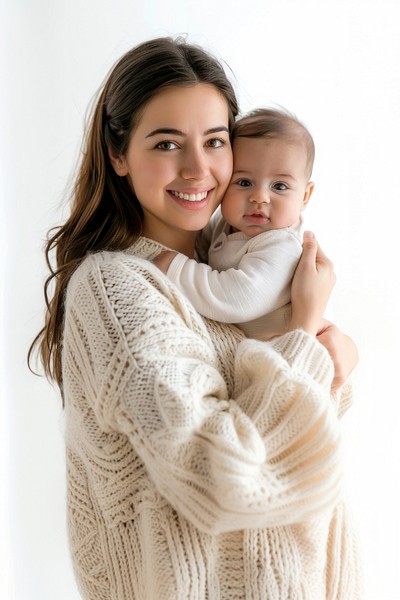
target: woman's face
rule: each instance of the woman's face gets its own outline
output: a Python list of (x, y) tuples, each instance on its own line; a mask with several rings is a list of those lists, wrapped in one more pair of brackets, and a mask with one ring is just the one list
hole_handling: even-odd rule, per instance
[(183, 251), (189, 240), (192, 245), (196, 232), (204, 227), (219, 204), (228, 185), (232, 172), (232, 152), (229, 138), (228, 121), (228, 106), (225, 97), (213, 86), (201, 83), (190, 87), (168, 87), (158, 93), (145, 107), (138, 125), (132, 135), (126, 155), (122, 159), (122, 168), (116, 168), (118, 174), (127, 176), (143, 209), (143, 235), (160, 242), (171, 248)]

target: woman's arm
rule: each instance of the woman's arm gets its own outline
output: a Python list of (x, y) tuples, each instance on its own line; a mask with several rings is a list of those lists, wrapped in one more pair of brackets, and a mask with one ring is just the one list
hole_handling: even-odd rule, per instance
[(303, 252), (292, 283), (292, 316), (291, 329), (299, 327), (316, 335), (318, 340), (328, 351), (334, 363), (335, 373), (332, 385), (332, 391), (335, 391), (344, 384), (355, 367), (358, 361), (358, 353), (357, 348), (352, 339), (344, 333), (336, 326), (322, 317), (332, 289), (335, 282), (335, 276), (332, 263), (324, 254), (318, 245), (313, 234), (309, 232), (304, 233)]
[[(313, 334), (316, 330), (316, 338), (328, 351), (334, 366), (334, 375), (331, 387), (332, 398), (336, 406), (338, 417), (342, 416), (351, 404), (352, 400), (352, 389), (347, 380), (358, 362), (358, 353), (357, 348), (352, 339), (341, 331), (336, 326), (325, 319), (318, 321), (319, 317), (325, 309), (326, 298), (325, 293), (335, 282), (332, 264), (321, 251), (312, 233), (305, 232), (303, 247), (303, 253), (296, 271), (292, 286), (292, 328), (301, 327)], [(318, 289), (322, 284), (322, 294)], [(324, 287), (327, 282), (328, 287)]]
[[(340, 439), (338, 422), (331, 404), (329, 392), (333, 374), (331, 361), (325, 349), (310, 335), (301, 330), (293, 331), (269, 343), (243, 339), (228, 326), (215, 325), (219, 331), (218, 343), (236, 355), (233, 373), (235, 391), (229, 396), (209, 331), (187, 301), (164, 278), (140, 260), (111, 254), (106, 258), (93, 254), (75, 274), (68, 289), (64, 343), (65, 385), (66, 395), (82, 387), (103, 431), (117, 431), (127, 436), (159, 491), (171, 505), (199, 528), (211, 533), (248, 528), (285, 525), (313, 518), (338, 502), (341, 492)], [(242, 340), (235, 350), (237, 336)]]

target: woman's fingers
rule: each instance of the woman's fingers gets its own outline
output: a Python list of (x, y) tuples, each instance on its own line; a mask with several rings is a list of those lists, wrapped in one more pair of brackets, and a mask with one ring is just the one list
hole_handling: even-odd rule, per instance
[(332, 391), (334, 391), (343, 385), (357, 364), (359, 359), (357, 347), (352, 339), (347, 335), (342, 332), (333, 324), (324, 319), (317, 334), (317, 338), (320, 343), (325, 346), (331, 356), (334, 366), (334, 378), (332, 384)]
[(319, 246), (312, 232), (307, 231), (304, 235), (303, 246), (303, 252), (294, 276), (292, 284), (292, 317), (291, 328), (300, 327), (315, 335), (317, 332), (336, 279), (332, 262), (328, 259)]
[(320, 265), (326, 266), (329, 269), (331, 269), (333, 275), (333, 265), (332, 261), (328, 258), (322, 250), (317, 241), (314, 235), (311, 231), (305, 231), (303, 239), (303, 257), (305, 261), (316, 266), (317, 270)]

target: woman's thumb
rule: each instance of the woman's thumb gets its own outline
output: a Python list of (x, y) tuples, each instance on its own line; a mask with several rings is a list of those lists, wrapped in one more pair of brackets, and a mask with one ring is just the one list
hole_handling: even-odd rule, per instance
[(330, 268), (333, 274), (333, 266), (332, 262), (328, 259), (321, 249), (312, 231), (305, 231), (303, 237), (303, 251), (302, 255), (305, 262), (314, 264), (318, 267), (324, 265)]
[(314, 250), (316, 254), (318, 246), (317, 242), (313, 233), (314, 232), (308, 231), (304, 231), (303, 238), (303, 250), (311, 251)]

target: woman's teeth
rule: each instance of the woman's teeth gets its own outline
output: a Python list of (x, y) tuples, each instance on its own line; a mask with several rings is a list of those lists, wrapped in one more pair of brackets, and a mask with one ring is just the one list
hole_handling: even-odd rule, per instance
[(181, 199), (193, 202), (197, 202), (202, 200), (206, 198), (208, 193), (207, 191), (196, 194), (188, 194), (175, 191), (171, 191), (172, 194), (177, 197)]

